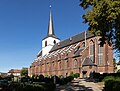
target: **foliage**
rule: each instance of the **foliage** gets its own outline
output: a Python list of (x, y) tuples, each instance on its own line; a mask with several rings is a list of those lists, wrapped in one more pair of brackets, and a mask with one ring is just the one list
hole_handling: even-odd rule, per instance
[(71, 73), (70, 76), (65, 77), (63, 76), (60, 77), (56, 76), (49, 77), (45, 77), (42, 75), (34, 75), (30, 78), (29, 76), (22, 76), (21, 81), (22, 82), (10, 82), (8, 86), (8, 82), (7, 84), (3, 84), (2, 87), (0, 84), (0, 88), (1, 87), (3, 91), (54, 91), (55, 87), (56, 87), (54, 83), (54, 80), (56, 84), (58, 84), (63, 85), (68, 83), (69, 82), (70, 82), (75, 78), (79, 77), (79, 73)]
[(36, 84), (27, 84), (24, 88), (23, 86), (23, 91), (44, 91), (44, 87), (42, 85)]
[(116, 78), (112, 76), (106, 76), (102, 81), (104, 82), (110, 80), (114, 80)]
[(27, 69), (23, 69), (22, 71), (21, 69), (21, 76), (28, 76), (28, 70)]
[(83, 15), (84, 23), (88, 23), (89, 27), (88, 30), (89, 30), (96, 35), (100, 35), (101, 37), (100, 39), (101, 43), (99, 43), (103, 46), (106, 43), (111, 44), (109, 45), (113, 44), (113, 46), (119, 53), (120, 51), (120, 0), (80, 0), (80, 6), (84, 8), (82, 9), (90, 9), (86, 12), (87, 13)]
[(111, 77), (107, 77), (105, 81), (105, 91), (119, 91), (120, 89), (120, 78), (118, 76), (117, 78)]
[(2, 89), (2, 91), (54, 91), (55, 87), (55, 84), (51, 83), (37, 84), (35, 84), (31, 83), (33, 84), (25, 83), (27, 84), (19, 83), (11, 83), (8, 85), (3, 84), (2, 87), (0, 84), (0, 86)]
[(79, 73), (75, 73), (75, 75), (72, 71), (70, 74), (70, 76), (72, 76), (73, 78), (77, 78), (81, 75)]

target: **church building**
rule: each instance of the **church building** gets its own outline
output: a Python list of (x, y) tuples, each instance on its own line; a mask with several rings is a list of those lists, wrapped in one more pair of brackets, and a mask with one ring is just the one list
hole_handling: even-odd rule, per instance
[(48, 28), (47, 36), (42, 40), (42, 48), (38, 54), (37, 55), (37, 59), (34, 60), (30, 66), (29, 70), (28, 71), (29, 76), (36, 75), (46, 75), (51, 76), (55, 75), (60, 76), (67, 76), (71, 74), (72, 73), (79, 73), (82, 78), (83, 75), (89, 76), (89, 74), (92, 70), (93, 71), (101, 73), (112, 73), (113, 71), (113, 51), (112, 46), (110, 46), (107, 44), (106, 44), (102, 47), (101, 45), (100, 47), (100, 42), (99, 40), (100, 36), (96, 36), (91, 33), (88, 31), (81, 32), (81, 33), (64, 40), (60, 41), (60, 39), (55, 35), (51, 11), (50, 12)]

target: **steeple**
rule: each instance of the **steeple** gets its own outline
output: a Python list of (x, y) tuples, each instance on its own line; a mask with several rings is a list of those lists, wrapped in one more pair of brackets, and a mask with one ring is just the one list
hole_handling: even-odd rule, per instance
[(50, 13), (49, 18), (48, 29), (47, 36), (43, 39), (50, 37), (56, 38), (59, 39), (59, 38), (56, 37), (54, 31), (53, 21), (52, 17), (51, 4), (50, 7)]
[(53, 22), (52, 18), (51, 5), (50, 6), (50, 14), (49, 19), (48, 32), (47, 36), (48, 34), (48, 36), (55, 35), (54, 32)]
[(51, 6), (50, 7), (50, 13), (48, 27), (48, 31), (47, 35), (42, 41), (42, 56), (48, 55), (53, 46), (57, 43), (60, 42), (60, 39), (55, 36), (54, 30), (52, 17)]

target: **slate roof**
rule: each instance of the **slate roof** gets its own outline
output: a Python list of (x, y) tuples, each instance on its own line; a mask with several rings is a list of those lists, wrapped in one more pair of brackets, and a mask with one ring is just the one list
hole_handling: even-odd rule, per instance
[(91, 59), (87, 57), (87, 59), (86, 57), (82, 65), (83, 66), (97, 66), (97, 65), (93, 63)]
[[(85, 31), (81, 33), (71, 37), (58, 43), (54, 45), (50, 52), (54, 51), (61, 48), (65, 47), (78, 42), (85, 40)], [(90, 31), (86, 31), (86, 39), (90, 38), (94, 36), (91, 32), (90, 34)]]
[(56, 37), (56, 35), (47, 35), (46, 37), (41, 40), (43, 40), (49, 37), (52, 37), (58, 39), (60, 38)]

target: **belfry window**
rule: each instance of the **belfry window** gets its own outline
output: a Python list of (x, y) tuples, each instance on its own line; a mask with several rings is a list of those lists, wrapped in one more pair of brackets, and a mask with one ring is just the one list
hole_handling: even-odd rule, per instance
[(56, 43), (55, 39), (53, 43), (56, 44)]
[(47, 41), (45, 41), (45, 48), (47, 45)]

